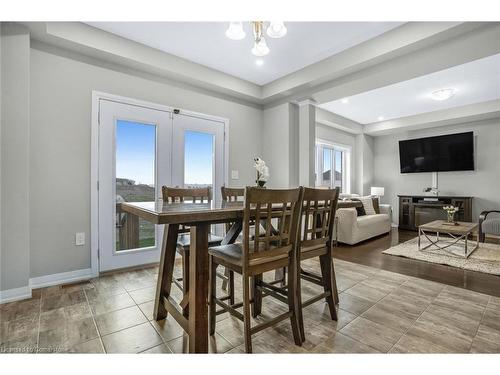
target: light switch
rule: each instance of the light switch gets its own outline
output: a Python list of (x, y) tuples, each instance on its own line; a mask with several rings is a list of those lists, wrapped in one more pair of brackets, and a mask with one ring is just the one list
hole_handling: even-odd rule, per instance
[(85, 234), (84, 232), (80, 232), (75, 234), (75, 245), (77, 246), (81, 246), (85, 244)]
[(231, 170), (231, 179), (235, 180), (239, 179), (239, 171), (237, 170)]

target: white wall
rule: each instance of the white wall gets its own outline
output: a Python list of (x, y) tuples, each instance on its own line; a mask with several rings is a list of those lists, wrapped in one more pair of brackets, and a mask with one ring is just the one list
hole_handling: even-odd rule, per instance
[(357, 161), (359, 157), (357, 152), (358, 148), (356, 142), (356, 135), (339, 130), (330, 126), (325, 125), (317, 123), (316, 128), (316, 137), (336, 144), (349, 146), (352, 148), (351, 157), (351, 168), (350, 172), (351, 180), (351, 193), (358, 193), (357, 180)]
[(2, 23), (2, 48), (1, 65), (2, 73), (1, 92), (2, 121), (1, 134), (1, 168), (2, 172), (1, 189), (1, 243), (0, 266), (0, 290), (16, 289), (27, 286), (30, 271), (29, 254), (29, 243), (30, 239), (29, 222), (29, 133), (30, 126), (29, 111), (29, 77), (29, 63), (30, 45), (29, 34), (25, 28), (15, 24)]
[(452, 195), (473, 196), (473, 220), (476, 221), (480, 212), (487, 209), (500, 209), (500, 119), (422, 130), (376, 137), (374, 141), (374, 185), (385, 187), (385, 196), (381, 198), (383, 203), (389, 203), (393, 206), (394, 212), (393, 218), (396, 223), (399, 219), (398, 202), (397, 194), (421, 195), (424, 187), (431, 186), (431, 173), (400, 174), (398, 141), (406, 139), (447, 134), (470, 131), (474, 131), (475, 141), (475, 162), (476, 166), (474, 171), (447, 172), (439, 173), (439, 189), (441, 195)]
[[(239, 170), (239, 180), (230, 180), (230, 186), (240, 186), (251, 185), (255, 179), (252, 166), (254, 156), (261, 153), (260, 137), (262, 120), (262, 110), (218, 98), (194, 91), (142, 78), (37, 50), (31, 49), (31, 177), (30, 181), (31, 205), (30, 231), (31, 235), (31, 277), (90, 268), (90, 159), (91, 91), (96, 90), (228, 118), (230, 122), (230, 141), (229, 170)], [(86, 232), (88, 241), (85, 246), (74, 247), (74, 236), (75, 232)]]

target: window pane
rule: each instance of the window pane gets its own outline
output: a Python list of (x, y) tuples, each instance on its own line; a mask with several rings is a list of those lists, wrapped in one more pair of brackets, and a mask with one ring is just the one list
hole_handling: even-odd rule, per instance
[[(155, 169), (156, 147), (156, 125), (119, 120), (116, 123), (116, 202), (147, 201), (155, 201)], [(155, 225), (133, 215), (128, 215), (117, 210), (116, 219), (116, 251), (155, 246)], [(134, 235), (138, 231), (139, 236)]]
[(342, 192), (343, 170), (343, 152), (341, 151), (335, 150), (335, 172), (334, 187), (339, 187), (341, 192)]
[(185, 149), (184, 183), (186, 187), (202, 187), (209, 186), (212, 188), (214, 172), (213, 168), (214, 164), (214, 135), (202, 132), (186, 131), (184, 135)]
[(324, 147), (323, 152), (323, 163), (322, 178), (323, 182), (322, 185), (325, 186), (331, 186), (331, 178), (332, 170), (331, 172), (332, 167), (331, 164), (332, 154), (332, 150)]

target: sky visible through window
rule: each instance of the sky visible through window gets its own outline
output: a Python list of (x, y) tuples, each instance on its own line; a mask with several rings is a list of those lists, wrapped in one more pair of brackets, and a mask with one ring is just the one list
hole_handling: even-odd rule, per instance
[(185, 131), (185, 185), (202, 185), (207, 184), (211, 185), (213, 180), (213, 152), (214, 136), (211, 134), (201, 132), (189, 131)]
[(155, 156), (156, 134), (156, 126), (152, 125), (122, 120), (118, 120), (116, 126), (116, 177), (134, 180), (136, 184), (154, 185), (155, 181)]
[[(123, 120), (118, 120), (116, 126), (116, 177), (133, 180), (137, 184), (144, 184), (153, 186), (155, 182), (155, 169), (156, 126)], [(212, 184), (213, 178), (213, 165), (214, 135), (205, 133), (192, 131), (185, 131), (185, 185), (197, 185)], [(174, 155), (173, 162), (177, 162)]]

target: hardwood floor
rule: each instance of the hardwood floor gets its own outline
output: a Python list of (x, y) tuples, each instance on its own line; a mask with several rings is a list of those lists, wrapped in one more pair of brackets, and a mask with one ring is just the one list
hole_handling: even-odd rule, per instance
[(500, 276), (465, 270), (444, 265), (435, 264), (417, 260), (383, 254), (382, 252), (390, 247), (406, 241), (417, 236), (417, 232), (402, 230), (393, 228), (390, 234), (384, 235), (361, 243), (353, 246), (341, 244), (335, 248), (333, 254), (335, 258), (406, 275), (442, 283), (470, 290), (495, 296), (500, 296)]

